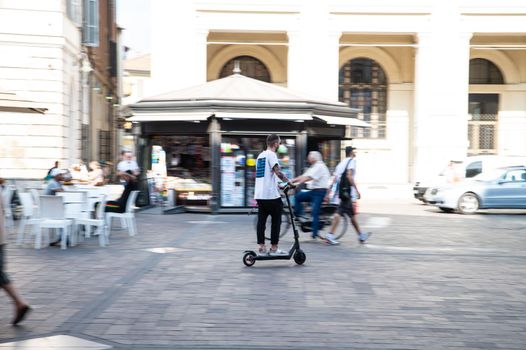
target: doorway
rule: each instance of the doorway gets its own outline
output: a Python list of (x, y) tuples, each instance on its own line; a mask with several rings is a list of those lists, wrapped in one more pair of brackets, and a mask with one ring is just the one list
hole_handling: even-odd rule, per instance
[(491, 154), (497, 154), (497, 132), (498, 120), (499, 98), (499, 94), (477, 94), (473, 93), (469, 95), (469, 105), (468, 138), (469, 142), (468, 155)]

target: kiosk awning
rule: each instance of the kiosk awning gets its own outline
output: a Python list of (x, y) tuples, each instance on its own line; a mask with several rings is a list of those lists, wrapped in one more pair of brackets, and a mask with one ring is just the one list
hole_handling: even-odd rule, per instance
[(370, 128), (371, 126), (370, 124), (366, 122), (356, 118), (352, 118), (340, 117), (330, 116), (316, 115), (316, 117), (324, 121), (328, 124), (339, 125), (351, 126), (355, 127)]
[(219, 112), (214, 115), (218, 118), (227, 119), (266, 119), (296, 121), (302, 121), (311, 120), (314, 118), (309, 114), (287, 113), (261, 113), (239, 112), (241, 113), (233, 112)]
[(137, 113), (131, 117), (127, 118), (127, 120), (134, 122), (159, 121), (185, 121), (189, 122), (200, 121), (205, 121), (211, 116), (211, 112), (173, 112), (159, 113), (147, 112), (145, 113)]
[(240, 120), (255, 119), (263, 120), (267, 119), (278, 120), (296, 121), (301, 122), (313, 119), (312, 115), (306, 113), (302, 114), (294, 113), (268, 113), (246, 112), (168, 112), (162, 113), (146, 112), (144, 113), (137, 113), (131, 117), (130, 116), (127, 120), (134, 122), (159, 121), (186, 121), (190, 122), (195, 121), (204, 121), (213, 116), (226, 120), (231, 120), (236, 119)]

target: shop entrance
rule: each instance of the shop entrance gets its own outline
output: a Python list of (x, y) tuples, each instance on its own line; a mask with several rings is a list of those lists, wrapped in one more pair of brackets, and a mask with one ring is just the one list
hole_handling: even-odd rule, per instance
[[(221, 207), (242, 207), (255, 206), (254, 194), (255, 180), (255, 172), (256, 160), (259, 154), (266, 149), (266, 138), (263, 136), (223, 136), (221, 144)], [(292, 137), (282, 137), (282, 143), (277, 151), (278, 156), (283, 173), (290, 178), (295, 177), (295, 169), (296, 139)]]
[(341, 158), (341, 141), (327, 138), (317, 137), (309, 137), (307, 144), (307, 154), (311, 151), (317, 151), (322, 154), (323, 160), (329, 169), (333, 171), (339, 162)]

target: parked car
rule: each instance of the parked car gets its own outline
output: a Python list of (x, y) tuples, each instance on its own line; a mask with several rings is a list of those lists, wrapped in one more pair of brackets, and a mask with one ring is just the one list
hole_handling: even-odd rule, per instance
[(443, 212), (452, 212), (456, 210), (463, 214), (472, 214), (476, 212), (480, 209), (526, 209), (526, 166), (514, 166), (494, 169), (482, 173), (468, 180), (458, 183), (428, 189), (425, 194), (425, 200), (429, 203), (438, 206)]
[[(513, 166), (526, 166), (526, 157), (516, 156), (479, 155), (481, 156), (471, 156), (467, 157), (463, 160), (453, 161), (454, 165), (462, 180), (471, 178), (483, 172), (500, 167)], [(445, 166), (435, 177), (428, 179), (424, 179), (417, 181), (413, 187), (413, 194), (415, 198), (426, 203), (424, 195), (428, 188), (443, 186), (450, 182), (447, 175), (448, 166)]]

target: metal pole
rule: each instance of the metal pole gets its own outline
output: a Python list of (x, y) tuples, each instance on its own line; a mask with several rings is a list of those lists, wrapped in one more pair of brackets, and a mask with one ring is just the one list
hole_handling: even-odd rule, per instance
[(213, 116), (210, 120), (208, 131), (209, 135), (209, 139), (211, 158), (211, 173), (212, 193), (210, 203), (211, 210), (213, 214), (217, 214), (221, 206), (220, 186), (221, 174), (220, 163), (221, 165), (221, 156), (220, 152), (221, 142), (221, 135), (220, 124), (218, 120)]
[(307, 154), (307, 132), (308, 131), (304, 130), (299, 133), (299, 134), (296, 139), (296, 158), (297, 156), (296, 163), (296, 176), (301, 175), (303, 172), (304, 164)]

